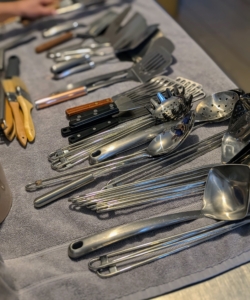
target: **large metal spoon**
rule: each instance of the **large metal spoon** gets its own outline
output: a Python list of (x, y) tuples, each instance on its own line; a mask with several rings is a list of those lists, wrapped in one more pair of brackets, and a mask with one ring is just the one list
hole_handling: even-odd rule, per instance
[[(149, 130), (136, 135), (127, 136), (123, 139), (107, 145), (98, 149), (90, 154), (89, 160), (90, 164), (96, 164), (101, 162), (123, 151), (129, 146), (130, 149), (132, 145), (134, 146), (140, 142), (146, 142), (152, 139), (146, 150), (142, 153), (138, 154), (137, 158), (139, 159), (147, 157), (153, 157), (171, 152), (172, 150), (177, 148), (186, 138), (190, 133), (193, 127), (195, 118), (194, 112), (191, 111), (180, 121), (176, 124), (169, 130), (167, 130), (168, 126), (168, 123), (159, 125)], [(165, 125), (165, 131), (163, 130)]]
[(73, 242), (69, 245), (68, 254), (71, 258), (78, 258), (86, 254), (98, 249), (129, 237), (174, 224), (205, 217), (212, 218), (218, 220), (226, 220), (230, 221), (243, 219), (247, 215), (249, 206), (249, 189), (250, 171), (248, 166), (244, 165), (223, 165), (212, 168), (209, 173), (205, 188), (203, 199), (203, 206), (201, 210), (183, 212), (170, 215), (164, 215), (141, 220), (115, 227), (89, 237), (83, 238)]

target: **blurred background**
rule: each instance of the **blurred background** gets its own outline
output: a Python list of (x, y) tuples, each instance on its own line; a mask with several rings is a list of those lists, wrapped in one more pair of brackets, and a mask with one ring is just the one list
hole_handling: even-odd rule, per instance
[(249, 91), (250, 75), (250, 0), (224, 0), (222, 1), (214, 0), (156, 0), (184, 29), (208, 54), (219, 66), (238, 86), (246, 91)]

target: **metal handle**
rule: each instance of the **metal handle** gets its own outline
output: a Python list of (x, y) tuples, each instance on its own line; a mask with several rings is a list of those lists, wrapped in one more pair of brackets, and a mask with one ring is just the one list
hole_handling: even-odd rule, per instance
[(95, 180), (95, 177), (91, 174), (89, 175), (74, 181), (61, 187), (54, 190), (43, 195), (39, 197), (34, 200), (34, 205), (36, 208), (40, 208), (54, 201), (71, 192)]
[(45, 108), (63, 102), (82, 96), (86, 95), (88, 92), (86, 87), (84, 86), (72, 90), (51, 96), (35, 101), (35, 106), (37, 110)]
[(63, 32), (72, 30), (78, 27), (79, 25), (79, 23), (77, 22), (73, 22), (65, 24), (54, 26), (48, 29), (43, 31), (43, 37), (47, 38), (50, 37), (54, 36), (58, 34), (63, 33)]
[(89, 62), (89, 63), (74, 67), (68, 70), (65, 70), (65, 71), (58, 74), (55, 74), (53, 78), (56, 79), (61, 79), (77, 73), (89, 70), (95, 68), (95, 63), (93, 61)]
[(111, 244), (129, 237), (150, 231), (174, 224), (196, 219), (203, 216), (200, 210), (198, 211), (194, 211), (178, 213), (170, 215), (164, 215), (141, 220), (123, 225), (112, 228), (86, 238), (83, 238), (73, 242), (69, 246), (68, 251), (68, 255), (72, 258), (78, 258), (86, 254)]
[(148, 142), (155, 138), (158, 134), (162, 132), (166, 126), (165, 124), (159, 124), (161, 125), (154, 126), (145, 130), (145, 129), (142, 130), (136, 133), (130, 134), (123, 138), (113, 142), (104, 146), (99, 149), (96, 149), (95, 152), (90, 154), (90, 163), (92, 164), (96, 164), (101, 162), (124, 151), (126, 151), (133, 148)]
[(70, 59), (72, 60), (57, 63), (51, 67), (51, 72), (55, 74), (58, 73), (60, 73), (66, 70), (81, 64), (88, 62), (90, 60), (90, 56), (88, 55), (86, 55), (76, 59)]

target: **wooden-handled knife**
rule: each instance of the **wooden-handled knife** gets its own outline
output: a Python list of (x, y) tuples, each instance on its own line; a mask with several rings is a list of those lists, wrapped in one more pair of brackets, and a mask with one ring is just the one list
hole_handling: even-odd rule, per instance
[(27, 144), (27, 138), (23, 122), (22, 117), (19, 110), (19, 104), (17, 100), (15, 88), (13, 83), (11, 79), (6, 79), (2, 81), (2, 84), (4, 88), (5, 94), (9, 102), (10, 106), (11, 107), (15, 122), (16, 134), (17, 138), (21, 145), (25, 147)]

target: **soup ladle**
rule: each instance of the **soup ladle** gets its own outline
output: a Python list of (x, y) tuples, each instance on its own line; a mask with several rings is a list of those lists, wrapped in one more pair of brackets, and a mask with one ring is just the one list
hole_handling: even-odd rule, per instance
[(206, 217), (218, 220), (233, 221), (245, 218), (248, 212), (249, 204), (249, 193), (250, 171), (248, 166), (244, 165), (221, 165), (210, 169), (203, 196), (203, 205), (202, 209), (193, 211), (182, 212), (174, 214), (167, 214), (137, 221), (112, 228), (85, 238), (78, 239), (70, 244), (68, 250), (68, 255), (72, 258), (78, 258), (88, 253), (129, 237), (171, 225), (196, 219)]

